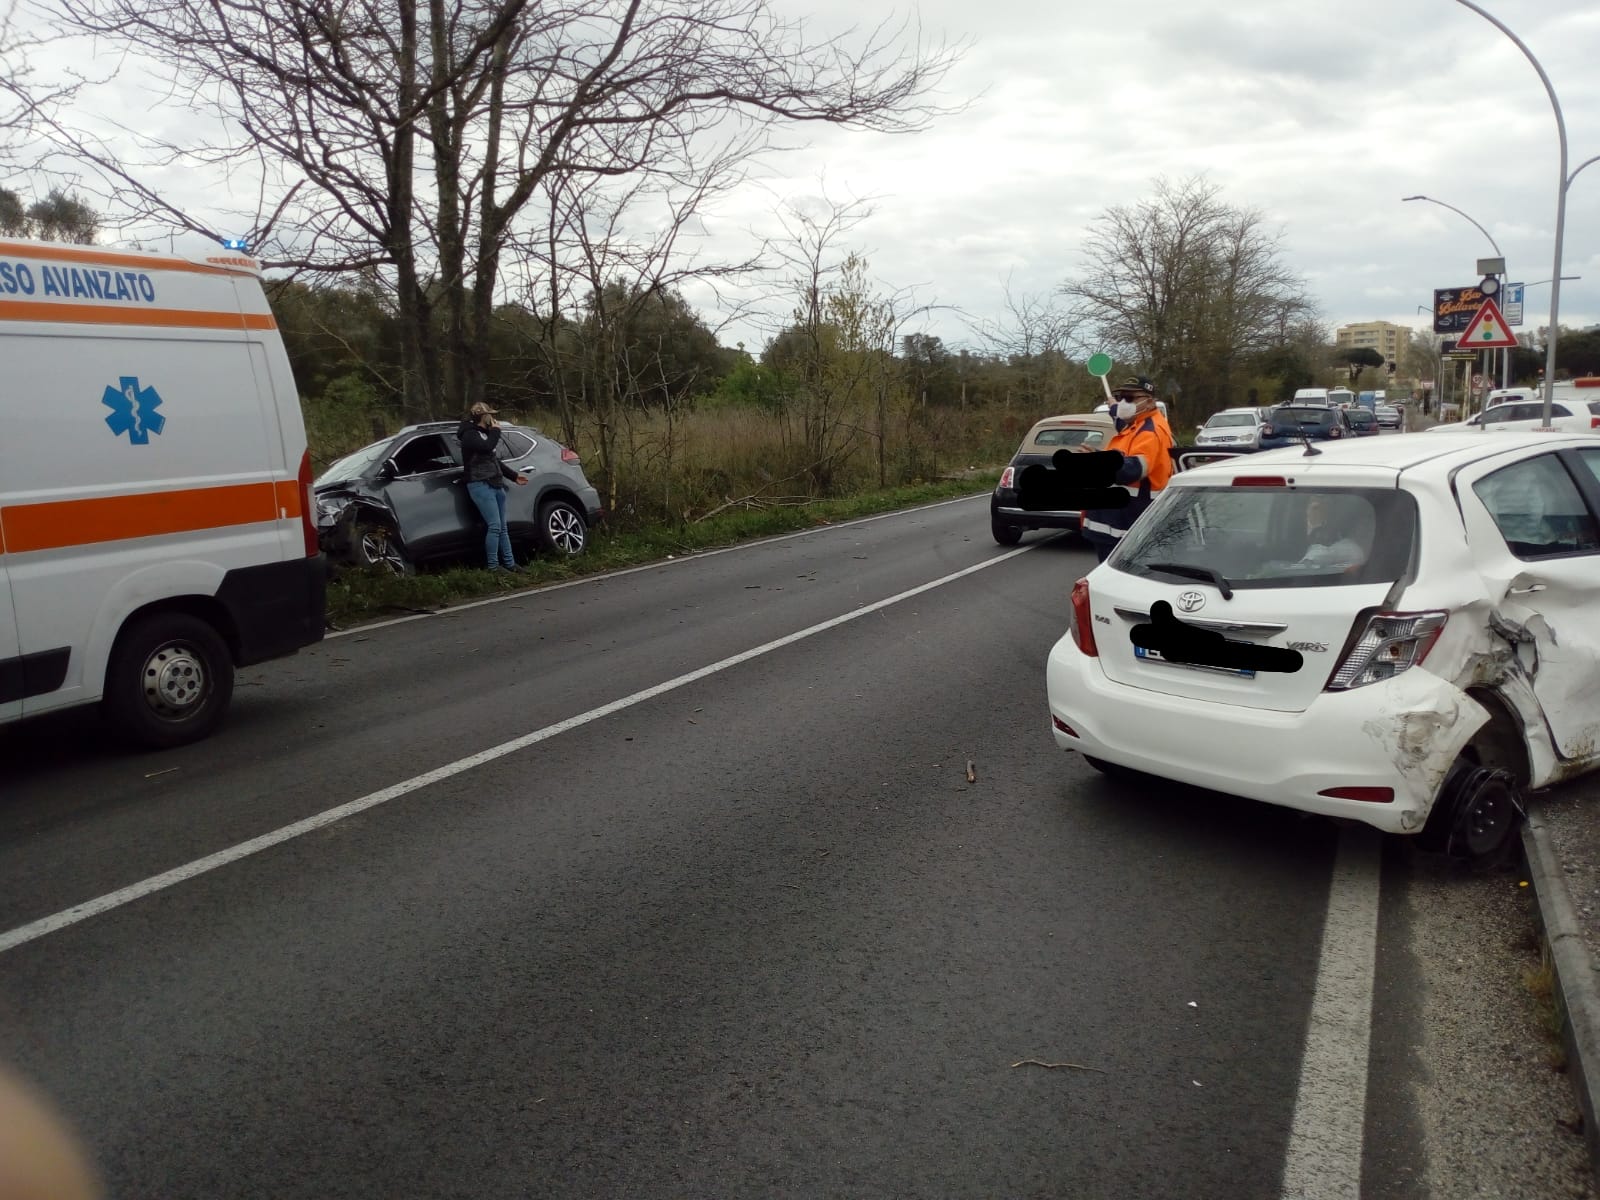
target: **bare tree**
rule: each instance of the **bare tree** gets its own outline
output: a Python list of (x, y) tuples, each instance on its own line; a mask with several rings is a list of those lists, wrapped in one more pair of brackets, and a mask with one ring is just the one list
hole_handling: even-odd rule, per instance
[(1076, 341), (1083, 318), (1063, 305), (1057, 294), (1017, 293), (1010, 278), (1004, 284), (1006, 319), (979, 323), (975, 330), (993, 353), (1006, 361), (1011, 369), (1004, 400), (1008, 410), (1014, 401), (1031, 411), (1060, 410), (1070, 398), (1080, 398), (1089, 388), (1074, 384), (1087, 384), (1088, 375), (1073, 376), (1068, 356)]
[(860, 279), (865, 265), (840, 245), (844, 236), (872, 214), (866, 200), (839, 202), (823, 198), (819, 205), (793, 204), (781, 219), (788, 237), (773, 248), (786, 267), (793, 304), (789, 323), (766, 352), (785, 364), (795, 375), (795, 395), (780, 413), (786, 423), (799, 421), (798, 446), (809, 482), (818, 493), (827, 494), (839, 463), (855, 450), (864, 431), (849, 419), (858, 390), (868, 377), (863, 355), (849, 355), (877, 337), (882, 315), (864, 310), (857, 314), (856, 328), (844, 333), (853, 344), (842, 347), (837, 295), (840, 277), (850, 270)]
[[(30, 51), (50, 40), (47, 33), (24, 28), (18, 17), (16, 0), (0, 0), (0, 164), (5, 164), (7, 176), (19, 171), (16, 160), (28, 136), (41, 121), (75, 93), (81, 80), (47, 81), (40, 78), (29, 57)], [(32, 163), (20, 170), (34, 174)], [(11, 220), (13, 214), (7, 209), (4, 219)]]
[[(710, 284), (747, 275), (758, 267), (754, 257), (738, 262), (706, 261), (691, 244), (705, 205), (743, 180), (744, 147), (736, 144), (695, 165), (697, 174), (681, 182), (652, 173), (636, 175), (619, 188), (612, 180), (587, 174), (547, 176), (541, 185), (543, 217), (537, 235), (508, 241), (510, 269), (539, 319), (538, 345), (569, 443), (581, 437), (596, 447), (598, 473), (611, 506), (617, 503), (622, 453), (635, 458), (644, 450), (633, 438), (634, 417), (652, 408), (665, 417), (665, 431), (653, 449), (665, 462), (664, 478), (671, 480), (678, 409), (699, 380), (698, 368), (663, 342), (670, 326), (657, 318), (681, 302), (680, 290), (691, 281)], [(670, 508), (670, 492), (661, 499)]]
[(1084, 246), (1085, 270), (1061, 289), (1075, 302), (1078, 314), (1106, 347), (1136, 361), (1163, 387), (1180, 391), (1197, 407), (1227, 401), (1238, 357), (1271, 346), (1309, 310), (1301, 282), (1283, 263), (1279, 236), (1268, 231), (1259, 211), (1231, 206), (1220, 199), (1220, 189), (1198, 178), (1176, 184), (1158, 179), (1153, 197), (1134, 206), (1109, 208), (1094, 224)]
[(477, 399), (485, 386), (482, 368), (506, 247), (542, 215), (545, 180), (654, 174), (675, 177), (711, 143), (759, 149), (786, 122), (813, 122), (889, 131), (921, 129), (939, 110), (926, 99), (960, 51), (907, 39), (905, 26), (882, 25), (864, 34), (814, 40), (797, 21), (780, 18), (771, 0), (486, 0), (351, 0), (334, 6), (326, 0), (56, 0), (66, 30), (117, 40), (162, 66), (178, 103), (216, 112), (229, 132), (218, 144), (201, 146), (146, 142), (149, 162), (127, 166), (109, 146), (59, 128), (79, 156), (88, 156), (150, 215), (213, 234), (219, 217), (188, 211), (160, 191), (146, 168), (162, 163), (251, 172), (261, 195), (249, 222), (255, 250), (268, 264), (328, 273), (380, 266), (391, 280), (406, 335), (406, 404), (415, 416)]

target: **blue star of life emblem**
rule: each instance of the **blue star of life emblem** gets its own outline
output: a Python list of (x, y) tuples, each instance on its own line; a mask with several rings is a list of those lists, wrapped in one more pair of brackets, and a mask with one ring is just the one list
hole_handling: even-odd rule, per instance
[(115, 435), (128, 434), (130, 443), (136, 445), (148, 445), (150, 433), (161, 434), (166, 419), (157, 410), (163, 402), (154, 387), (140, 387), (138, 377), (120, 377), (119, 386), (107, 386), (101, 403), (113, 411), (105, 419), (108, 426)]

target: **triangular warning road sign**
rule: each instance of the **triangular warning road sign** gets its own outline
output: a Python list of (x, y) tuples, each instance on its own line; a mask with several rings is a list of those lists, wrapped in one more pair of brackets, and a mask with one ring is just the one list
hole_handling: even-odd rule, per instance
[(1485, 298), (1484, 302), (1458, 340), (1457, 349), (1479, 350), (1484, 349), (1516, 348), (1519, 344), (1510, 331), (1500, 310), (1492, 298)]

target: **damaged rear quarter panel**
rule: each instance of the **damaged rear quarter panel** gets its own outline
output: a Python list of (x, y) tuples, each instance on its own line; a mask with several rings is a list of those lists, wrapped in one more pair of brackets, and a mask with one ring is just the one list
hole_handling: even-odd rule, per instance
[(1460, 688), (1422, 668), (1412, 668), (1375, 690), (1376, 712), (1362, 724), (1363, 732), (1381, 745), (1396, 768), (1402, 828), (1412, 833), (1422, 828), (1449, 769), (1474, 735), (1489, 719), (1490, 713)]

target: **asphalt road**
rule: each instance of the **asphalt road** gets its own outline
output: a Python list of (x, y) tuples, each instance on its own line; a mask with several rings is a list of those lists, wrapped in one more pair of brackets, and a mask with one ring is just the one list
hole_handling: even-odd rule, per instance
[[(227, 729), (195, 748), (134, 758), (107, 752), (91, 717), (63, 717), (0, 733), (0, 932), (17, 928), (432, 770), (441, 777), (340, 820), (0, 953), (0, 1054), (44, 1085), (87, 1136), (118, 1197), (889, 1196), (1279, 1197), (1338, 833), (1332, 824), (1187, 788), (1113, 784), (1052, 744), (1043, 697), (1043, 656), (1064, 628), (1068, 590), (1093, 555), (1041, 534), (1006, 553), (988, 539), (985, 501), (977, 498), (358, 633), (243, 675)], [(981, 569), (656, 694), (637, 693), (975, 566)], [(462, 769), (449, 765), (565, 721), (547, 738)], [(1092, 1068), (1011, 1066), (1025, 1058)]]

